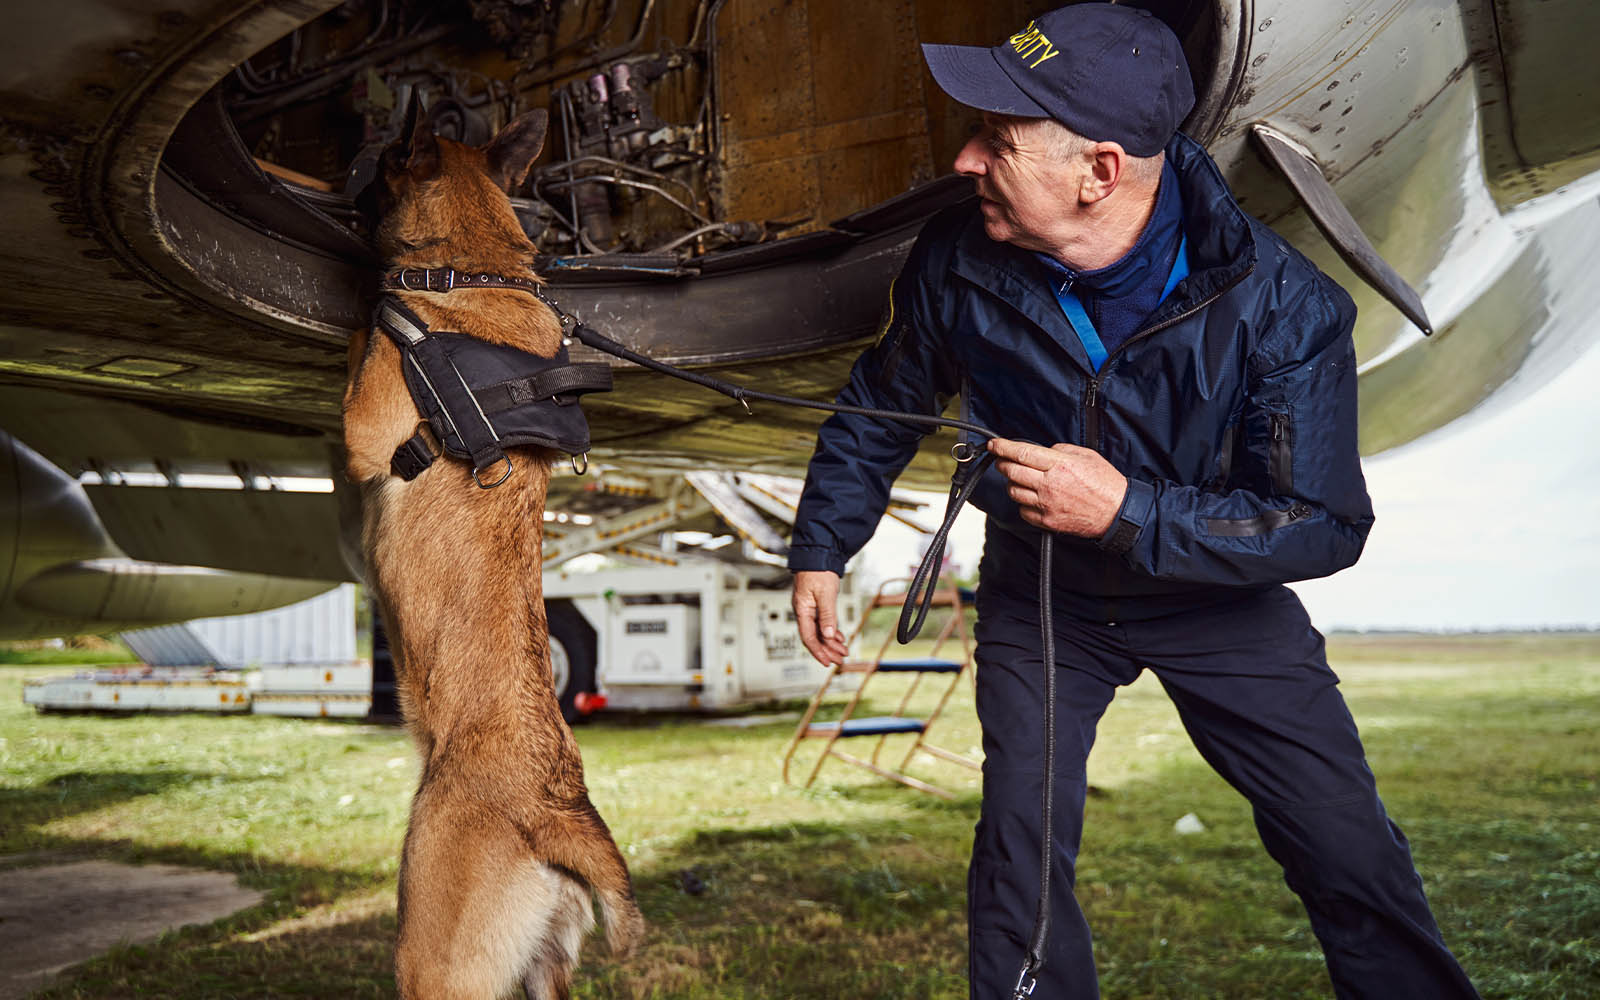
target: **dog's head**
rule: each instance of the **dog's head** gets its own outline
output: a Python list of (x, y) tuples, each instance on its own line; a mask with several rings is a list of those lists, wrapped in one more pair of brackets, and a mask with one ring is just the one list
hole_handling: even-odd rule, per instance
[(459, 260), (481, 265), (503, 256), (506, 266), (531, 266), (535, 248), (518, 223), (507, 196), (524, 178), (543, 147), (549, 116), (542, 108), (519, 115), (482, 147), (474, 147), (434, 135), (434, 123), (413, 98), (401, 139), (390, 146), (381, 157), (377, 177), (369, 188), (367, 209), (379, 220), (374, 232), (376, 245), (386, 263), (427, 248), (432, 263), (447, 265)]

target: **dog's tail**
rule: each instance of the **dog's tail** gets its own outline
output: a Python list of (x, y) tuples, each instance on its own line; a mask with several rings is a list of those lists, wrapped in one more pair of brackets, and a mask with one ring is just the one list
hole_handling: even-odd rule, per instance
[(630, 889), (620, 893), (597, 890), (596, 894), (600, 901), (607, 942), (613, 956), (619, 958), (624, 957), (632, 953), (642, 940), (646, 926)]
[(585, 796), (577, 810), (565, 811), (558, 829), (546, 828), (538, 839), (542, 855), (549, 861), (566, 869), (588, 884), (600, 902), (608, 945), (616, 957), (628, 955), (642, 940), (645, 924), (634, 897), (627, 866), (604, 821)]

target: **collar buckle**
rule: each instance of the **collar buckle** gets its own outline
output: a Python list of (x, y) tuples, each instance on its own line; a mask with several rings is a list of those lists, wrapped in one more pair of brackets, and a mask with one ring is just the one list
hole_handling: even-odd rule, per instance
[[(401, 268), (395, 275), (396, 282), (402, 290), (408, 291), (449, 292), (455, 287), (455, 271), (450, 268)], [(436, 274), (440, 278), (436, 284), (435, 278)]]

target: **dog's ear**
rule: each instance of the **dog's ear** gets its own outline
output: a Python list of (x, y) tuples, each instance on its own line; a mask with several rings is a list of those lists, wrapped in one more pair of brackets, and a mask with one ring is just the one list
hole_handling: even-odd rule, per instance
[(524, 180), (532, 163), (542, 151), (548, 124), (548, 112), (543, 109), (537, 109), (523, 114), (509, 122), (485, 148), (490, 178), (500, 187), (508, 193)]
[(417, 92), (413, 90), (402, 135), (410, 135), (409, 155), (404, 166), (413, 181), (422, 182), (430, 179), (439, 171), (440, 157), (438, 141), (433, 130), (432, 115), (421, 113), (421, 102)]

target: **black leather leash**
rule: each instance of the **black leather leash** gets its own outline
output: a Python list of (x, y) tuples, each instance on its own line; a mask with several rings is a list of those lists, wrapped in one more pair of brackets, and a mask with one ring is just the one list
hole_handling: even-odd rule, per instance
[[(750, 400), (893, 421), (925, 427), (951, 427), (986, 440), (1000, 436), (982, 425), (958, 419), (855, 406), (763, 392), (673, 366), (637, 352), (599, 333), (559, 306), (535, 281), (486, 273), (467, 274), (447, 268), (405, 268), (384, 276), (388, 291), (445, 292), (470, 288), (528, 291), (554, 312), (567, 336), (591, 348), (657, 372), (716, 391), (739, 402), (750, 413)], [(1039, 597), (1042, 651), (1045, 669), (1044, 696), (1045, 759), (1043, 769), (1040, 895), (1034, 925), (1011, 1000), (1022, 1000), (1032, 995), (1044, 962), (1050, 922), (1049, 890), (1052, 871), (1055, 705), (1054, 642), (1050, 587), (1052, 568), (1052, 534), (1041, 533)], [(994, 460), (993, 454), (963, 440), (951, 449), (957, 463), (942, 524), (935, 533), (909, 587), (897, 627), (897, 641), (906, 644), (917, 635), (930, 609), (949, 534), (959, 513)]]

